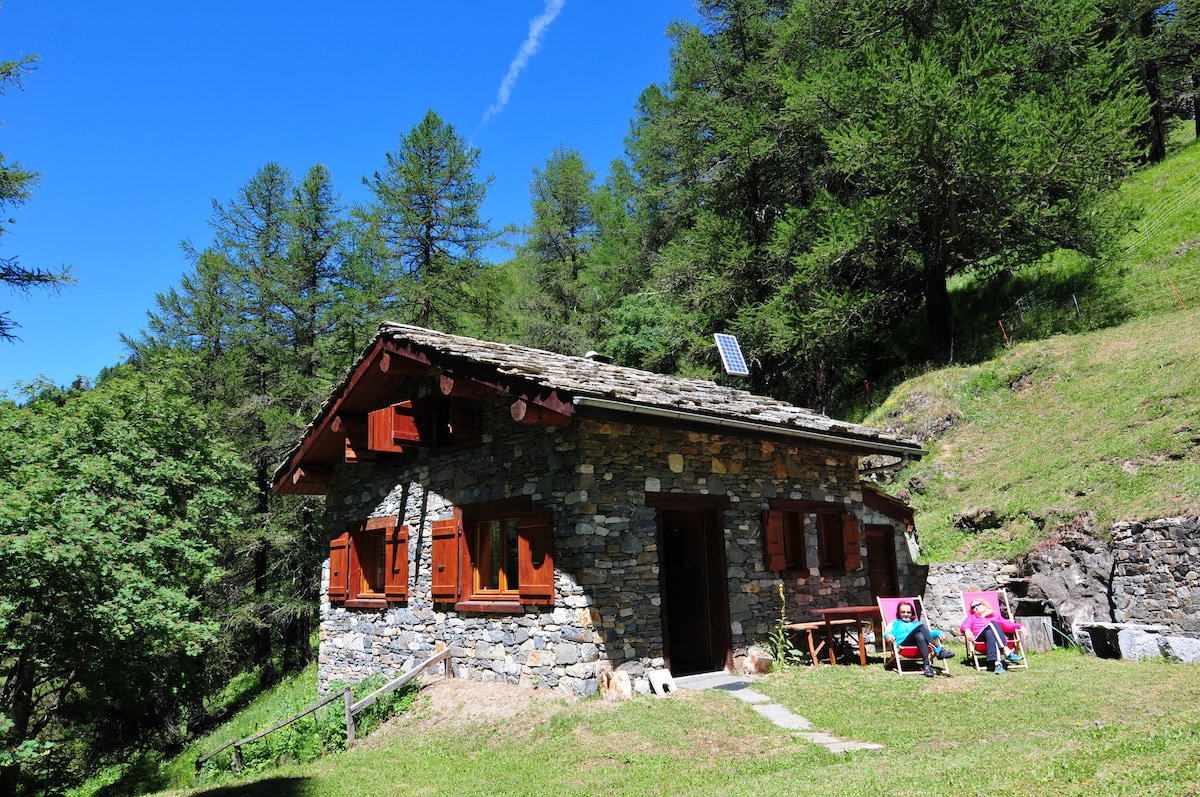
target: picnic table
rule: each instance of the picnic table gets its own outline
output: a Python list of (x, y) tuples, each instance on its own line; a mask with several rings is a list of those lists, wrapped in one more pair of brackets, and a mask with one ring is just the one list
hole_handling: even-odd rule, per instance
[(831, 607), (811, 610), (816, 614), (822, 617), (824, 621), (831, 665), (836, 663), (834, 648), (834, 626), (856, 625), (858, 634), (858, 647), (861, 666), (867, 666), (864, 626), (868, 623), (877, 620), (883, 621), (877, 604), (870, 605)]

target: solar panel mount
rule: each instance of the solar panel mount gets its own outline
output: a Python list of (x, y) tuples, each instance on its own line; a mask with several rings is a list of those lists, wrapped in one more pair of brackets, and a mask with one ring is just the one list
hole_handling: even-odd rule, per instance
[(730, 375), (739, 375), (748, 376), (750, 372), (736, 337), (729, 334), (715, 333), (714, 338), (725, 372)]

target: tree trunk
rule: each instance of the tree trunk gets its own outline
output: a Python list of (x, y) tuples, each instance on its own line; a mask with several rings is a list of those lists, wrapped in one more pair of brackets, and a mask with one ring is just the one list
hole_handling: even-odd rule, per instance
[(270, 540), (268, 527), (269, 519), (269, 493), (270, 475), (264, 463), (260, 462), (257, 469), (256, 483), (258, 492), (256, 500), (255, 517), (257, 526), (256, 533), (259, 537), (254, 554), (254, 593), (259, 625), (255, 632), (255, 661), (261, 668), (260, 680), (264, 686), (275, 683), (276, 675), (272, 662), (272, 613), (269, 604), (269, 556)]
[(954, 362), (954, 326), (947, 285), (946, 249), (940, 234), (941, 229), (935, 218), (923, 212), (920, 223), (922, 228), (923, 242), (922, 258), (927, 332), (929, 340), (929, 357), (934, 364), (946, 364)]
[[(29, 729), (29, 721), (32, 710), (34, 667), (32, 659), (27, 655), (22, 655), (12, 671), (12, 682), (5, 685), (5, 690), (10, 696), (8, 708), (10, 720), (13, 724), (11, 732), (13, 738), (18, 744), (25, 739)], [(21, 769), (20, 762), (0, 767), (0, 797), (15, 797)]]

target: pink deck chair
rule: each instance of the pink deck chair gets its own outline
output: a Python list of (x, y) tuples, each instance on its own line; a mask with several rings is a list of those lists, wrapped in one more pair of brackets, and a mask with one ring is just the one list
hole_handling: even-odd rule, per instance
[[(898, 597), (890, 598), (878, 597), (877, 601), (882, 619), (882, 627), (880, 635), (883, 640), (885, 659), (885, 668), (894, 663), (896, 670), (901, 674), (920, 674), (922, 670), (922, 659), (920, 651), (916, 646), (899, 644), (904, 640), (890, 640), (883, 636), (896, 618), (899, 605), (906, 602), (913, 604), (918, 618), (928, 627), (921, 597)], [(949, 660), (937, 658), (930, 649), (930, 662), (936, 672), (940, 663), (942, 673), (950, 677)], [(943, 643), (948, 640), (945, 634), (942, 634)]]
[[(1002, 616), (1006, 619), (1015, 622), (1010, 609), (1006, 592), (992, 590), (965, 592), (961, 593), (961, 603), (964, 616), (969, 613), (971, 604), (978, 599), (990, 604), (995, 615)], [(973, 640), (968, 632), (964, 637), (968, 661), (974, 665), (976, 670), (983, 671), (988, 669), (986, 654), (986, 642)], [(1021, 662), (1004, 662), (1005, 669), (1028, 668), (1028, 657), (1021, 636), (1016, 633), (1006, 633), (1007, 645), (1024, 658)]]

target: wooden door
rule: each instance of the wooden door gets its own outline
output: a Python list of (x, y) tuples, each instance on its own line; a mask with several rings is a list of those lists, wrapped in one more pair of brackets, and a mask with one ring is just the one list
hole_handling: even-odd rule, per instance
[(664, 643), (667, 665), (674, 676), (725, 669), (731, 656), (726, 569), (723, 534), (719, 522), (720, 512), (709, 509), (660, 509), (660, 587), (662, 594)]
[(868, 573), (872, 598), (883, 597), (899, 597), (899, 589), (895, 550), (895, 529), (889, 525), (876, 525), (868, 524), (865, 528), (865, 532), (868, 561)]

